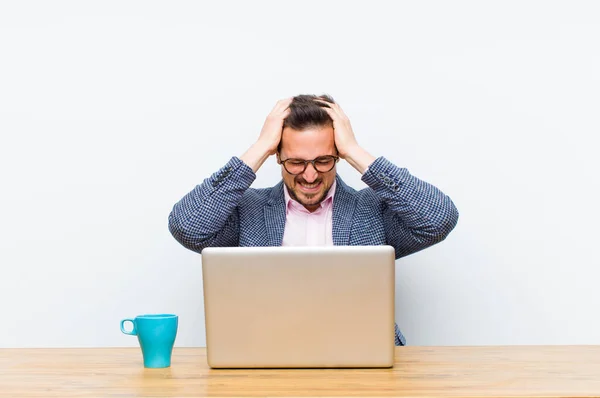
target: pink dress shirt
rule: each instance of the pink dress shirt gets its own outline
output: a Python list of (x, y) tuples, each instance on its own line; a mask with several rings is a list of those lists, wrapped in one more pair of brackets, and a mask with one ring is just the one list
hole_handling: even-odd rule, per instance
[(336, 186), (335, 180), (325, 199), (320, 203), (320, 207), (312, 213), (306, 209), (303, 205), (290, 197), (287, 187), (284, 184), (284, 192), (286, 207), (286, 220), (282, 244), (282, 246), (333, 246), (332, 229), (332, 221), (333, 199)]

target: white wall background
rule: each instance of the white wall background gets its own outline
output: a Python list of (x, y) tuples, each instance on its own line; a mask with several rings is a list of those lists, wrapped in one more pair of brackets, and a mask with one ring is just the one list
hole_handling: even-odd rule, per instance
[[(176, 346), (205, 345), (200, 256), (181, 247), (169, 234), (166, 220), (174, 203), (234, 155), (240, 155), (255, 140), (269, 111), (278, 99), (302, 93), (331, 94), (348, 114), (360, 143), (375, 156), (383, 155), (451, 195), (461, 213), (459, 224), (445, 242), (397, 262), (397, 320), (412, 345), (547, 344), (600, 344), (598, 228), (600, 224), (598, 138), (600, 131), (600, 3), (593, 1), (377, 1), (361, 2), (339, 1), (266, 2), (126, 1), (4, 1), (0, 3), (0, 304), (0, 347), (135, 346), (136, 339), (119, 332), (119, 319), (149, 312), (174, 312), (181, 316)], [(279, 169), (272, 158), (260, 171), (254, 187), (271, 186), (279, 180)], [(353, 187), (365, 187), (354, 169), (342, 163), (339, 173)]]

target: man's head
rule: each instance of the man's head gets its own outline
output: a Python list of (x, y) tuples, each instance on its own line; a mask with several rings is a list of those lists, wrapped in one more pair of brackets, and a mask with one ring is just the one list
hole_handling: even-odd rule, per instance
[[(335, 180), (336, 172), (335, 163), (338, 155), (334, 139), (333, 121), (326, 111), (321, 108), (326, 105), (313, 100), (317, 98), (331, 103), (335, 103), (330, 96), (300, 95), (294, 97), (289, 107), (291, 112), (284, 120), (282, 136), (277, 153), (278, 163), (282, 164), (282, 174), (283, 180), (288, 189), (290, 196), (306, 207), (310, 211), (316, 210), (321, 202), (326, 196)], [(318, 159), (313, 164), (309, 162), (303, 172), (304, 164), (299, 161)], [(324, 157), (335, 155), (335, 159)]]

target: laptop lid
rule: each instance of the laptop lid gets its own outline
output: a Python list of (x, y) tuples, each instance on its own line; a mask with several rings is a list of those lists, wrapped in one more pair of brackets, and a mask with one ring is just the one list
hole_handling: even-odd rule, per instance
[(394, 357), (394, 327), (395, 259), (393, 246), (327, 246), (323, 247), (245, 247), (207, 248), (202, 251), (202, 259), (207, 352), (209, 367), (220, 368), (392, 367)]

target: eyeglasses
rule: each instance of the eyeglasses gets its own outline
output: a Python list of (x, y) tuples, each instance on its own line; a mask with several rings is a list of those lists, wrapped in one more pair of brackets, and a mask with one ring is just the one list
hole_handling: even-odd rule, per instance
[(306, 169), (307, 165), (311, 163), (317, 172), (323, 173), (328, 172), (334, 168), (335, 164), (339, 159), (339, 157), (331, 155), (316, 157), (318, 158), (311, 160), (305, 160), (301, 159), (289, 158), (285, 160), (280, 161), (283, 165), (285, 169), (289, 174), (296, 175), (302, 174)]

